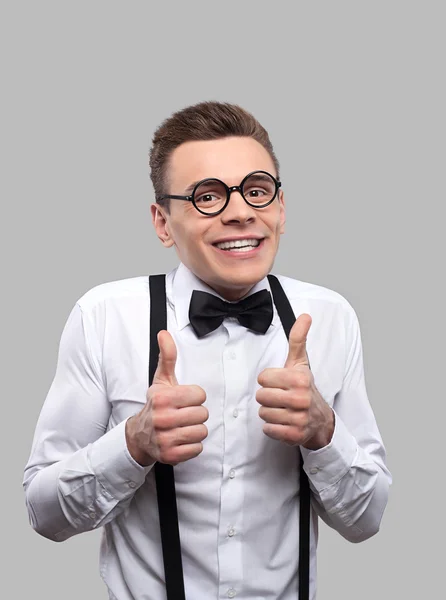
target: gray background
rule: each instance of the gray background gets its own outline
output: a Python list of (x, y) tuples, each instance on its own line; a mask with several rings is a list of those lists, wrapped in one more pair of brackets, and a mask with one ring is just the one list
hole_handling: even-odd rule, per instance
[(174, 110), (206, 98), (237, 102), (252, 112), (269, 131), (282, 167), (281, 174), (287, 202), (287, 227), (273, 271), (335, 289), (352, 302), (361, 322), (368, 392), (386, 445), (394, 483), (380, 534), (360, 545), (349, 544), (321, 523), (318, 600), (440, 597), (444, 552), (443, 464), (444, 406), (444, 227), (439, 208), (445, 199), (445, 14), (443, 2), (384, 1), (366, 2), (150, 2), (48, 1), (3, 3), (0, 14), (2, 75), (1, 120), (2, 367), (2, 521), (3, 589), (10, 590), (7, 598), (107, 598), (98, 573), (99, 531), (56, 544), (39, 536), (29, 527), (21, 483), (38, 415), (54, 375), (60, 334), (73, 304), (86, 290), (102, 282), (170, 269), (177, 264), (175, 252), (162, 249), (152, 229), (149, 208), (152, 198), (146, 157), (154, 128)]

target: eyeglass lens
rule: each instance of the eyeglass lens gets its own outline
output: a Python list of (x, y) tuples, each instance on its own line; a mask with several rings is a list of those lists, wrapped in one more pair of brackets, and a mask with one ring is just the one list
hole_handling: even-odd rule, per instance
[[(276, 193), (276, 184), (274, 179), (270, 176), (264, 173), (254, 173), (247, 178), (242, 187), (242, 195), (248, 203), (256, 207), (260, 207), (270, 203)], [(208, 179), (195, 188), (194, 199), (196, 205), (199, 210), (210, 214), (218, 211), (225, 205), (227, 198), (227, 190), (220, 180)]]

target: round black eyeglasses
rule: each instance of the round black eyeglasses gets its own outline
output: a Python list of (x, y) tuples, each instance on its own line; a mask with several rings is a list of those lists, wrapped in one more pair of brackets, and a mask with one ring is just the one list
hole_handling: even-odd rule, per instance
[(274, 176), (264, 170), (254, 171), (245, 176), (241, 183), (237, 186), (228, 187), (224, 182), (216, 178), (207, 178), (195, 183), (190, 195), (160, 195), (157, 200), (170, 199), (174, 199), (186, 201), (191, 201), (196, 209), (202, 214), (214, 216), (221, 213), (227, 207), (232, 192), (237, 191), (240, 193), (247, 204), (255, 208), (264, 208), (273, 202), (276, 197), (281, 184)]

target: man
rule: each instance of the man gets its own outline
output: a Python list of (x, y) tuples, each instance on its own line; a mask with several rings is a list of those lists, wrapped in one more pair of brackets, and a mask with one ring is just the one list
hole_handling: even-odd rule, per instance
[[(164, 122), (155, 133), (150, 159), (151, 175), (157, 201), (150, 207), (156, 234), (165, 248), (174, 246), (181, 263), (166, 277), (167, 329), (158, 333), (159, 358), (151, 386), (147, 377), (151, 312), (148, 277), (144, 276), (102, 284), (88, 291), (74, 306), (62, 334), (56, 374), (39, 418), (24, 481), (31, 524), (44, 537), (57, 541), (103, 526), (100, 571), (112, 599), (164, 599), (166, 595), (154, 464), (174, 465), (179, 527), (186, 599), (226, 598), (295, 600), (298, 596), (300, 453), (311, 486), (313, 510), (310, 531), (310, 598), (315, 598), (317, 514), (352, 543), (364, 540), (378, 532), (391, 480), (385, 464), (385, 451), (365, 390), (360, 330), (355, 312), (347, 301), (335, 291), (286, 277), (278, 277), (297, 318), (287, 339), (276, 308), (270, 299), (270, 274), (285, 225), (285, 200), (279, 177), (279, 166), (266, 131), (249, 113), (234, 105), (206, 101), (178, 112)], [(257, 320), (237, 315), (239, 303), (257, 304), (257, 298), (268, 301)], [(215, 306), (205, 315), (210, 293)], [(218, 317), (221, 306), (229, 313)]]

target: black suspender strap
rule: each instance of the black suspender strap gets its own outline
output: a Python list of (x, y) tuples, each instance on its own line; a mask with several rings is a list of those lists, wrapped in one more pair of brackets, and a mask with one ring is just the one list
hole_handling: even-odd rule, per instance
[[(156, 462), (154, 466), (158, 501), (163, 558), (166, 584), (167, 600), (185, 600), (185, 594), (180, 541), (173, 466)], [(158, 363), (159, 351), (157, 335), (160, 330), (167, 329), (167, 316), (165, 282), (165, 274), (149, 276), (150, 302), (150, 345), (149, 368), (149, 386), (152, 385), (153, 377)], [(299, 546), (299, 600), (309, 600), (309, 561), (310, 521), (310, 490), (308, 478), (303, 468), (303, 459), (300, 463), (300, 523)], [(274, 275), (268, 275), (273, 298), (287, 338), (295, 321), (293, 310), (279, 281)]]
[[(185, 600), (185, 594), (177, 508), (173, 465), (158, 463), (154, 465), (157, 494), (166, 586), (167, 600)], [(149, 276), (150, 300), (150, 347), (149, 370), (149, 387), (152, 383), (158, 362), (159, 352), (159, 347), (157, 339), (158, 332), (167, 329), (167, 315), (165, 281), (165, 274)]]
[[(310, 499), (310, 488), (308, 478), (303, 468), (303, 459), (300, 453), (300, 508), (299, 553), (299, 600), (309, 600), (310, 539), (310, 514), (311, 510)], [(276, 276), (270, 274), (268, 277), (274, 301), (285, 332), (288, 340), (291, 329), (296, 319), (290, 303), (279, 281)]]

